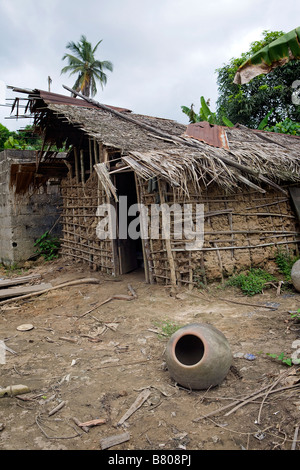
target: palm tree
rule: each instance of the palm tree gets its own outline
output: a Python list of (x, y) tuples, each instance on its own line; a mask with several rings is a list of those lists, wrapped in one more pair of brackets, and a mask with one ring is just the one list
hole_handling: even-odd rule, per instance
[(73, 84), (73, 89), (88, 97), (93, 96), (97, 93), (96, 81), (100, 82), (102, 89), (107, 82), (107, 76), (105, 70), (113, 71), (113, 64), (109, 61), (100, 61), (95, 59), (95, 53), (102, 40), (99, 41), (93, 49), (91, 43), (89, 43), (84, 35), (82, 35), (79, 42), (75, 43), (72, 41), (67, 44), (67, 49), (71, 50), (74, 55), (67, 53), (63, 56), (62, 60), (67, 59), (69, 64), (61, 70), (61, 73), (65, 73), (70, 72), (70, 75), (79, 74), (74, 85)]

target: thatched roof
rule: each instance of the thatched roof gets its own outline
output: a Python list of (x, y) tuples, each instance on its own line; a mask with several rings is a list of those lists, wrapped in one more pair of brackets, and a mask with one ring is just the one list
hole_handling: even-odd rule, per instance
[(95, 139), (111, 149), (115, 149), (121, 152), (122, 160), (143, 178), (162, 177), (175, 187), (187, 190), (188, 181), (192, 181), (197, 188), (201, 185), (209, 186), (213, 181), (229, 191), (246, 184), (259, 190), (262, 184), (268, 184), (275, 187), (300, 182), (300, 138), (292, 136), (253, 130), (240, 126), (233, 128), (217, 128), (226, 138), (226, 145), (217, 146), (206, 143), (205, 137), (210, 131), (208, 123), (197, 124), (198, 128), (202, 125), (204, 141), (187, 134), (187, 126), (171, 120), (134, 114), (123, 108), (108, 107), (92, 101), (84, 103), (80, 98), (72, 98), (72, 103), (57, 99), (51, 99), (51, 94), (35, 90), (36, 101), (31, 96), (31, 110), (35, 115), (37, 123), (48, 132), (48, 140), (55, 139), (60, 140), (64, 137), (60, 133), (74, 128), (83, 132), (85, 136)]

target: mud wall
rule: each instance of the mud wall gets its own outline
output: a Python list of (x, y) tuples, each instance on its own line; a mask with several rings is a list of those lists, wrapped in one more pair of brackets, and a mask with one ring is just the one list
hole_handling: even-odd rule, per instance
[[(150, 272), (154, 281), (159, 282), (170, 283), (172, 275), (171, 269), (173, 263), (177, 283), (191, 286), (201, 283), (205, 284), (212, 280), (223, 280), (235, 272), (252, 267), (262, 267), (274, 272), (276, 266), (274, 261), (278, 250), (282, 250), (297, 253), (300, 236), (297, 218), (291, 206), (291, 199), (281, 192), (268, 188), (265, 194), (251, 190), (241, 190), (236, 193), (226, 195), (216, 186), (212, 186), (207, 189), (203, 189), (197, 194), (191, 187), (189, 197), (180, 195), (169, 188), (166, 193), (166, 201), (171, 207), (174, 203), (185, 204), (203, 204), (204, 212), (204, 242), (201, 250), (191, 251), (186, 249), (186, 240), (170, 239), (172, 260), (165, 239), (149, 240), (147, 254)], [(158, 191), (149, 191), (149, 183), (140, 181), (139, 188), (141, 201), (146, 205), (156, 204), (159, 200)]]

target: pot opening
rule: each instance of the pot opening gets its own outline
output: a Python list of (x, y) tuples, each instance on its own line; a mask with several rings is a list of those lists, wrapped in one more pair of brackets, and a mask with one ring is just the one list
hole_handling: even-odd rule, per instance
[(187, 334), (179, 338), (175, 347), (175, 356), (179, 362), (185, 365), (194, 365), (198, 363), (202, 358), (204, 354), (204, 345), (201, 339), (196, 336), (191, 334)]

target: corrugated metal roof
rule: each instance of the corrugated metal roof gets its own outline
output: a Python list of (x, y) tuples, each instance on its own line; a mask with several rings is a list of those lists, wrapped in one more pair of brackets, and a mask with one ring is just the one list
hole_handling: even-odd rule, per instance
[(203, 142), (214, 147), (221, 148), (229, 149), (228, 141), (227, 138), (225, 128), (221, 126), (214, 125), (208, 124), (210, 123), (205, 121), (203, 122), (193, 123), (188, 125), (185, 134), (185, 136), (193, 138)]
[[(50, 104), (50, 103), (55, 104), (62, 104), (69, 105), (80, 106), (88, 108), (96, 108), (96, 106), (91, 103), (88, 102), (79, 98), (75, 98), (55, 93), (49, 92), (42, 90), (35, 90), (35, 92), (38, 92), (40, 97), (47, 103)], [(107, 105), (110, 108), (118, 111), (119, 112), (131, 112), (131, 110), (124, 108), (123, 108)]]

